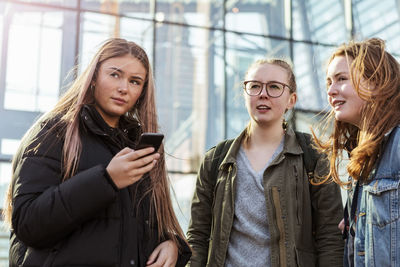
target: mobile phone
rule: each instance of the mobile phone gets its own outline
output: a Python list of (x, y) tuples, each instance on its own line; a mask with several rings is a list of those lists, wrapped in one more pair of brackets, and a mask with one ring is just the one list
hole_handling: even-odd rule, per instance
[(137, 150), (149, 147), (154, 147), (155, 151), (157, 151), (161, 145), (164, 135), (160, 133), (142, 133), (140, 137), (137, 146), (136, 144), (135, 150)]

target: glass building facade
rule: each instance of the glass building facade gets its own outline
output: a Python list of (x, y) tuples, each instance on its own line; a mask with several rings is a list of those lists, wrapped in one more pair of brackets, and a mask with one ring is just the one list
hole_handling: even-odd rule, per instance
[[(392, 0), (184, 0), (0, 0), (0, 198), (4, 199), (11, 173), (11, 159), (24, 133), (40, 115), (52, 107), (76, 74), (84, 68), (102, 42), (109, 37), (121, 37), (135, 42), (144, 47), (151, 59), (154, 70), (157, 90), (157, 104), (161, 129), (166, 137), (165, 142), (167, 165), (176, 198), (176, 211), (182, 227), (186, 230), (189, 219), (190, 202), (194, 187), (197, 169), (205, 151), (223, 139), (236, 136), (245, 126), (249, 120), (242, 96), (241, 82), (250, 63), (264, 57), (287, 57), (293, 62), (298, 84), (298, 103), (288, 119), (297, 130), (307, 131), (327, 109), (324, 71), (326, 59), (336, 46), (351, 39), (359, 40), (368, 37), (379, 37), (387, 41), (388, 50), (400, 60), (400, 0)], [(7, 262), (8, 248), (8, 233), (3, 233), (0, 239), (0, 261)], [(76, 72), (71, 71), (78, 64)]]

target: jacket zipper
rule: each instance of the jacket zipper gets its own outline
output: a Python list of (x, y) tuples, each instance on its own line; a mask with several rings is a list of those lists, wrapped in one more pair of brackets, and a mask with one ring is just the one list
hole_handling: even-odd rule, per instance
[(298, 182), (299, 178), (298, 177), (298, 172), (297, 167), (298, 166), (294, 165), (295, 184), (296, 203), (296, 208), (297, 224), (300, 224), (300, 220), (299, 207), (300, 200), (299, 197), (299, 193)]
[(279, 188), (275, 186), (273, 187), (272, 188), (272, 197), (275, 208), (277, 224), (280, 235), (279, 240), (279, 266), (284, 267), (288, 266), (287, 265), (286, 250), (285, 238), (286, 239), (284, 227), (284, 224), (282, 211), (280, 203), (279, 192)]

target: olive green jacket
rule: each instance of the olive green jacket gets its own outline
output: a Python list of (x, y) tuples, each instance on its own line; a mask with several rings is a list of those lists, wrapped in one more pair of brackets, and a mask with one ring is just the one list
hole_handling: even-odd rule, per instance
[[(270, 254), (271, 266), (303, 266), (307, 267), (318, 266), (342, 266), (344, 245), (338, 225), (343, 216), (341, 195), (339, 187), (333, 183), (316, 186), (309, 183), (302, 157), (303, 152), (297, 141), (293, 130), (288, 129), (285, 137), (283, 151), (273, 160), (264, 173), (263, 180), (268, 220), (268, 226), (271, 239)], [(212, 159), (215, 148), (210, 149), (206, 154), (199, 170), (191, 210), (191, 219), (187, 235), (189, 243), (194, 251), (188, 266), (224, 266), (226, 257), (230, 234), (234, 218), (235, 189), (235, 182), (237, 171), (236, 158), (244, 133), (243, 131), (233, 142), (219, 168), (217, 178), (211, 171)], [(315, 170), (316, 175), (327, 173), (327, 161), (321, 157), (318, 161)]]

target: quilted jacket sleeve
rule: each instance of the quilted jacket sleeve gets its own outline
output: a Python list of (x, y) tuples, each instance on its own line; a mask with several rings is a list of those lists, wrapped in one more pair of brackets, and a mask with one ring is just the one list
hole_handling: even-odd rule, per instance
[(13, 174), (12, 226), (18, 238), (27, 245), (36, 248), (46, 248), (52, 246), (67, 236), (95, 214), (109, 205), (117, 197), (117, 192), (108, 179), (105, 168), (99, 165), (78, 173), (66, 181), (62, 183), (61, 159), (62, 141), (55, 133), (45, 134), (49, 129), (45, 128), (37, 135), (38, 139), (26, 149), (16, 162)]

